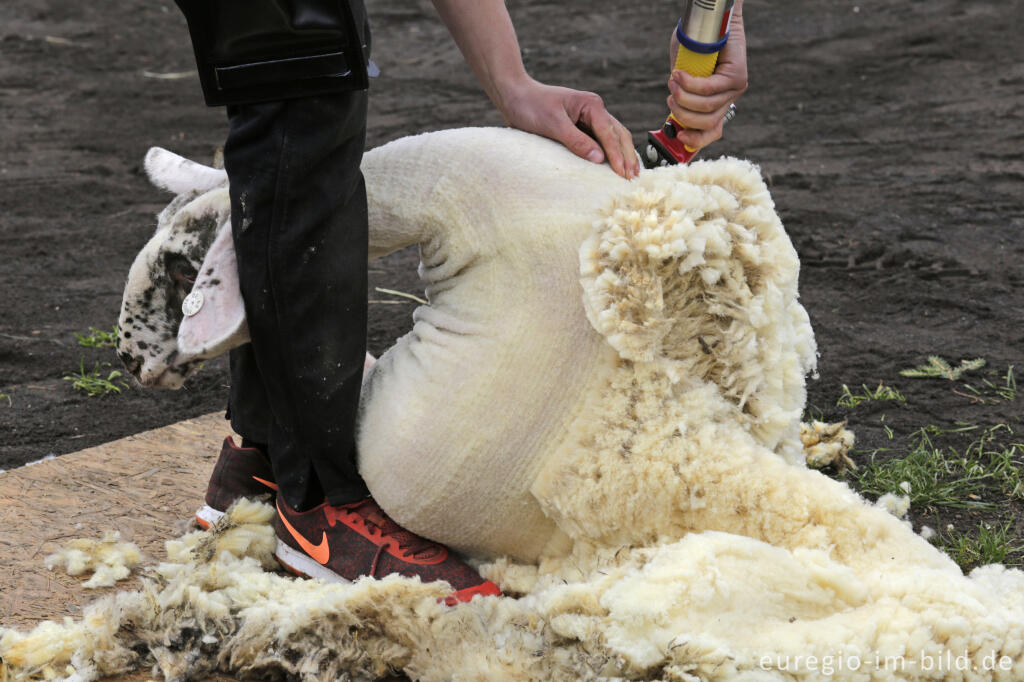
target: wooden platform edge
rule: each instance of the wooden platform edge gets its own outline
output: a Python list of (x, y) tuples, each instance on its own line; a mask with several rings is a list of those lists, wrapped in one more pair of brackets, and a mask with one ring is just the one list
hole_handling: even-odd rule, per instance
[[(41, 621), (79, 616), (82, 606), (105, 592), (81, 588), (81, 583), (89, 576), (71, 577), (59, 570), (49, 571), (44, 566), (44, 558), (74, 537), (101, 537), (106, 530), (118, 530), (123, 539), (137, 543), (144, 556), (143, 564), (159, 562), (164, 556), (163, 542), (185, 532), (196, 509), (201, 506), (208, 478), (224, 437), (232, 433), (222, 411), (166, 426), (30, 465), (0, 473), (0, 611), (0, 625), (25, 631)], [(131, 579), (105, 591), (129, 589), (135, 585)]]

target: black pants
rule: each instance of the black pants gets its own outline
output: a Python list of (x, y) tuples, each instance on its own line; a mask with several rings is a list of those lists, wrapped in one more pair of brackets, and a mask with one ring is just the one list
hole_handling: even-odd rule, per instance
[(229, 413), (233, 429), (246, 438), (267, 445), (280, 492), (291, 506), (302, 509), (327, 499), (336, 504), (354, 501), (369, 494), (356, 468), (354, 431), (365, 351), (367, 306), (367, 213), (365, 187), (359, 167), (365, 142), (366, 90), (338, 94), (228, 107), (230, 126), (223, 157), (230, 182), (234, 242), (251, 343), (232, 351)]

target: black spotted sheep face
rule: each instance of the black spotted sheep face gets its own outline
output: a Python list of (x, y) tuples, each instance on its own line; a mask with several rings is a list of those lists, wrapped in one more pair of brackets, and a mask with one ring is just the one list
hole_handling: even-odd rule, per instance
[(191, 192), (176, 197), (158, 217), (157, 231), (136, 258), (130, 270), (120, 313), (117, 351), (126, 368), (144, 387), (181, 388), (186, 378), (198, 371), (203, 359), (180, 352), (176, 338), (184, 316), (181, 306), (195, 283), (198, 272), (219, 228), (230, 219), (230, 202), (227, 188), (221, 187), (203, 193)]

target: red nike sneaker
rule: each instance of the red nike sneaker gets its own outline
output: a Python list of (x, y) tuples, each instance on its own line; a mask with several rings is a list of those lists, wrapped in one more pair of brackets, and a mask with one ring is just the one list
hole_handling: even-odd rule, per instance
[(372, 498), (345, 505), (333, 506), (326, 502), (306, 512), (296, 512), (279, 496), (275, 524), (278, 541), (276, 556), (287, 569), (299, 575), (335, 582), (349, 582), (363, 576), (380, 577), (394, 573), (412, 577), (419, 576), (423, 582), (446, 580), (455, 592), (444, 600), (448, 605), (471, 600), (474, 595), (501, 595), (497, 584), (483, 578), (444, 546), (421, 537), (401, 527), (386, 514)]
[(196, 512), (196, 521), (203, 529), (208, 528), (223, 516), (225, 511), (238, 499), (243, 497), (256, 498), (271, 493), (271, 503), (276, 495), (277, 488), (269, 459), (263, 452), (256, 448), (238, 448), (230, 436), (224, 440), (221, 452), (208, 484), (204, 506)]

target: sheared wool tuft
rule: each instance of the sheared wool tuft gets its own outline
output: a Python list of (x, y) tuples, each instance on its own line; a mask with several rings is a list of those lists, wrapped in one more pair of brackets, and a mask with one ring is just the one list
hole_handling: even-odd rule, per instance
[(72, 539), (61, 549), (45, 558), (45, 566), (51, 570), (58, 566), (63, 568), (69, 575), (76, 576), (92, 571), (93, 575), (82, 586), (89, 589), (112, 586), (118, 581), (126, 579), (141, 560), (141, 554), (137, 546), (133, 543), (121, 541), (120, 531), (107, 531), (100, 540), (84, 538)]
[[(416, 310), (414, 330), (384, 355), (365, 379), (359, 437), (361, 469), (378, 502), (403, 525), (473, 554), (480, 569), (507, 593), (448, 608), (437, 602), (445, 586), (394, 576), (342, 586), (270, 574), (271, 508), (239, 504), (215, 527), (168, 544), (168, 561), (153, 569), (142, 590), (98, 601), (81, 621), (42, 625), (27, 635), (0, 630), (0, 655), (12, 680), (27, 680), (72, 665), (80, 681), (154, 662), (168, 679), (193, 679), (215, 670), (239, 676), (291, 677), (309, 680), (374, 679), (399, 670), (418, 680), (811, 680), (1024, 680), (1024, 572), (999, 566), (980, 567), (968, 575), (899, 519), (804, 464), (799, 417), (805, 398), (803, 377), (814, 366), (814, 339), (796, 290), (798, 262), (754, 166), (731, 159), (647, 172), (631, 184), (547, 141), (513, 131), (458, 130), (407, 138), (373, 151), (365, 159), (373, 255), (419, 242), (429, 305)], [(947, 654), (971, 667), (971, 673), (948, 665)], [(825, 657), (848, 664), (824, 673)]]
[(805, 452), (806, 463), (810, 468), (820, 469), (831, 465), (841, 472), (847, 469), (857, 470), (857, 466), (848, 455), (855, 442), (855, 437), (851, 430), (846, 429), (846, 422), (828, 423), (815, 421), (808, 423), (800, 423), (800, 439)]
[[(898, 518), (904, 518), (909, 511), (910, 505), (910, 497), (907, 495), (898, 495), (891, 493), (885, 493), (876, 500), (875, 506), (884, 509)], [(929, 538), (922, 532), (922, 537), (927, 540)]]

